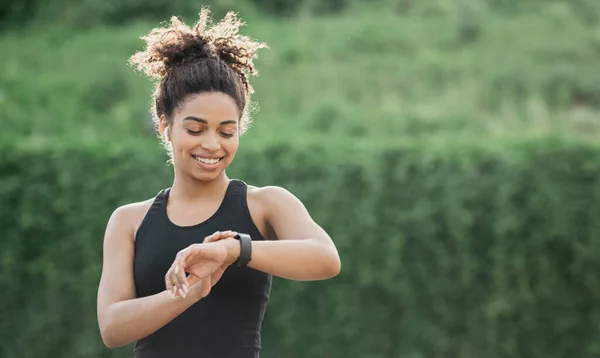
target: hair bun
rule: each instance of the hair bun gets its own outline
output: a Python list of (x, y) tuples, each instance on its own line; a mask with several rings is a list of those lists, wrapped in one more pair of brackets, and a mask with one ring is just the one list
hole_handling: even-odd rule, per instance
[(266, 44), (254, 41), (250, 37), (239, 34), (239, 29), (244, 23), (232, 12), (227, 13), (222, 21), (213, 25), (210, 16), (210, 12), (207, 8), (203, 8), (200, 13), (199, 19), (191, 29), (175, 16), (171, 17), (170, 25), (166, 27), (157, 27), (141, 38), (146, 42), (145, 50), (135, 54), (129, 59), (129, 63), (150, 77), (161, 79), (168, 73), (171, 68), (202, 58), (218, 58), (228, 63), (235, 71), (246, 89), (247, 93), (251, 93), (252, 89), (248, 80), (249, 75), (258, 75), (253, 60), (259, 48), (269, 48)]
[(165, 70), (187, 62), (196, 60), (202, 58), (207, 58), (213, 55), (213, 50), (210, 49), (210, 45), (202, 38), (199, 36), (193, 36), (182, 34), (183, 40), (179, 43), (174, 43), (170, 46), (163, 47), (160, 52), (164, 59)]
[(211, 56), (211, 50), (209, 45), (205, 39), (180, 21), (176, 16), (171, 17), (171, 26), (167, 28), (162, 28), (158, 27), (153, 29), (147, 34), (141, 37), (146, 43), (145, 51), (136, 53), (129, 59), (129, 63), (133, 65), (150, 77), (157, 78), (161, 78), (165, 76), (169, 69), (186, 62)]

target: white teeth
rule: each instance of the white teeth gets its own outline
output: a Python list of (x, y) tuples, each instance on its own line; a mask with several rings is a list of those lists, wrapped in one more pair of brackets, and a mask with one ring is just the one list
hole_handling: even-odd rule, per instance
[(198, 157), (194, 157), (196, 160), (202, 163), (207, 164), (215, 164), (219, 162), (221, 160), (219, 159), (211, 159)]

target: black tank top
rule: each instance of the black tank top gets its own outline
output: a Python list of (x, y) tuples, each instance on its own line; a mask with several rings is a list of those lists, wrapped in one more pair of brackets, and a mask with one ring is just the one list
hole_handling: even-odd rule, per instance
[[(193, 305), (180, 315), (156, 332), (138, 341), (135, 347), (135, 358), (164, 358), (168, 357), (187, 358), (258, 358), (261, 345), (261, 327), (271, 287), (272, 276), (250, 268), (231, 265), (227, 269), (220, 280), (211, 290), (208, 296)], [(205, 237), (217, 231), (231, 230), (249, 234), (253, 240), (264, 240), (251, 218), (247, 204), (247, 187), (244, 182), (237, 180), (230, 180), (225, 196), (217, 211), (207, 220), (197, 225), (182, 227), (171, 222), (165, 212), (170, 189), (164, 189), (159, 192), (137, 231), (135, 243), (134, 276), (137, 297), (145, 297), (165, 291), (164, 277), (172, 263), (177, 252), (194, 243), (201, 243)]]

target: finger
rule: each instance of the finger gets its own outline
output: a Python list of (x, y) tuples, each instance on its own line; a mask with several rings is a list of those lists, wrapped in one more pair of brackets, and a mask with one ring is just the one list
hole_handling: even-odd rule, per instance
[(175, 273), (175, 267), (171, 270), (170, 275), (170, 280), (172, 281), (173, 285), (173, 292), (174, 296), (180, 295), (179, 294), (179, 282)]
[(229, 230), (228, 231), (224, 231), (218, 232), (214, 234), (215, 240), (216, 241), (223, 239), (230, 236), (233, 236), (233, 232)]
[(187, 266), (192, 263), (188, 262), (192, 256), (198, 254), (200, 250), (199, 245), (190, 245), (189, 247), (183, 250), (178, 254), (179, 258), (179, 264), (177, 273), (179, 281), (182, 283), (182, 287), (186, 292), (189, 292), (190, 286), (187, 282), (186, 271)]
[(183, 290), (185, 292), (186, 296), (189, 289), (187, 285), (187, 279), (185, 273), (185, 269), (184, 269), (182, 264), (180, 263), (176, 268), (175, 275), (176, 273), (177, 278), (180, 283), (179, 288), (179, 290)]
[(206, 243), (211, 242), (218, 241), (226, 238), (235, 236), (237, 233), (233, 231), (229, 230), (225, 231), (216, 232), (206, 238), (204, 242)]
[(210, 235), (205, 238), (204, 243), (212, 242), (217, 241), (219, 236), (219, 232), (216, 232)]
[(222, 239), (235, 236), (237, 233), (237, 232), (230, 230), (226, 230), (228, 231), (224, 231), (220, 232), (220, 235), (221, 239)]
[[(188, 258), (191, 255), (192, 251), (189, 247), (179, 253), (177, 262), (178, 264), (176, 273), (180, 282), (181, 282), (182, 286), (181, 288), (188, 290), (189, 288), (188, 286), (187, 288), (186, 270)], [(196, 250), (193, 251), (196, 252)]]
[(221, 233), (221, 238), (223, 239), (231, 237), (234, 237), (237, 233), (237, 232), (229, 230), (228, 230)]
[(174, 284), (174, 288), (175, 294), (179, 294), (183, 297), (185, 296), (181, 293), (184, 291), (180, 288), (182, 283), (180, 282), (178, 272), (179, 268), (179, 264), (176, 260), (173, 264), (173, 268), (170, 271), (170, 278)]
[(171, 277), (172, 267), (167, 273), (165, 276), (165, 281), (166, 287), (170, 294), (172, 298), (178, 297), (177, 296), (177, 292), (175, 286)]

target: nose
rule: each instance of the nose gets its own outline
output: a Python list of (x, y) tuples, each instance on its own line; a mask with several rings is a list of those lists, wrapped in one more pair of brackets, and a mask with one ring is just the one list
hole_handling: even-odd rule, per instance
[(209, 151), (216, 151), (220, 148), (220, 144), (219, 139), (216, 134), (210, 133), (203, 138), (204, 139), (201, 144), (201, 146), (204, 150)]

